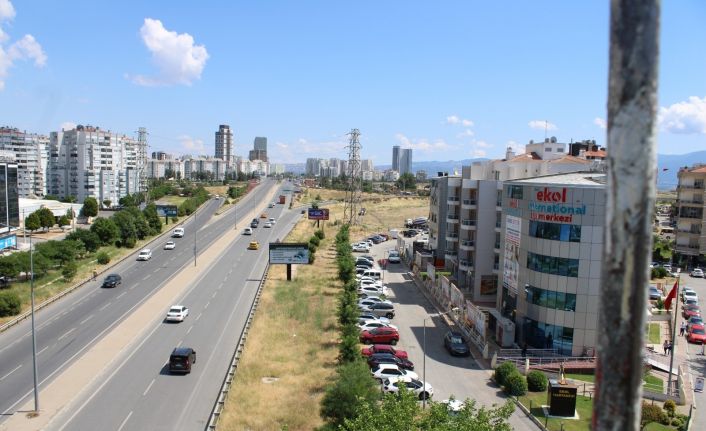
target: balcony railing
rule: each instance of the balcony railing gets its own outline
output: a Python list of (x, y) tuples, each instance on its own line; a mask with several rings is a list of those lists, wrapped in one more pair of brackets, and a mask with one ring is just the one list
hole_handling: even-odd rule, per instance
[(459, 267), (462, 269), (468, 269), (470, 265), (470, 262), (467, 260), (462, 259), (460, 260), (459, 261)]
[(476, 226), (476, 220), (466, 219), (465, 219), (460, 223), (464, 226)]
[(476, 205), (477, 203), (478, 202), (474, 199), (465, 199), (462, 201), (463, 205)]
[(475, 243), (475, 241), (473, 240), (462, 240), (461, 243), (462, 246), (469, 247), (474, 247)]

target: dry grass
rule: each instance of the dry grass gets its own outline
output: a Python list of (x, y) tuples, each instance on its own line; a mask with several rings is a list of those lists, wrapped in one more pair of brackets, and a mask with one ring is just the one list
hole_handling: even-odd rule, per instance
[[(328, 205), (331, 219), (325, 225), (326, 238), (317, 252), (315, 265), (294, 267), (294, 280), (286, 283), (285, 266), (277, 265), (272, 267), (263, 294), (229, 397), (219, 423), (219, 428), (226, 430), (281, 430), (284, 426), (289, 430), (312, 430), (324, 423), (319, 415), (321, 401), (327, 384), (335, 373), (338, 336), (336, 318), (336, 302), (341, 283), (336, 279), (335, 253), (331, 247), (343, 214), (343, 204)], [(364, 225), (353, 228), (360, 236), (402, 225), (405, 219), (428, 213), (428, 199), (376, 197), (377, 202), (366, 200), (367, 215), (363, 219)], [(286, 242), (306, 242), (316, 229), (314, 221), (301, 220), (287, 238)], [(335, 198), (337, 192), (317, 189), (323, 199)], [(262, 380), (271, 377), (279, 379), (268, 383)]]

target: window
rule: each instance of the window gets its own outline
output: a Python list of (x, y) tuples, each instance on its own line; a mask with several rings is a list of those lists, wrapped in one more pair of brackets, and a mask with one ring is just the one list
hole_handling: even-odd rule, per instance
[(528, 252), (527, 259), (527, 268), (534, 271), (550, 274), (571, 277), (578, 277), (579, 259), (573, 259), (541, 255), (536, 253)]
[(529, 304), (560, 310), (569, 311), (575, 311), (576, 301), (576, 295), (571, 293), (558, 292), (552, 291), (529, 285), (525, 285), (525, 290), (526, 302)]
[(514, 199), (522, 199), (523, 197), (523, 187), (518, 185), (509, 185), (507, 189), (507, 194), (509, 198)]
[(576, 225), (564, 224), (536, 221), (531, 220), (529, 226), (529, 235), (532, 237), (544, 239), (573, 242), (580, 242), (581, 234), (581, 225)]

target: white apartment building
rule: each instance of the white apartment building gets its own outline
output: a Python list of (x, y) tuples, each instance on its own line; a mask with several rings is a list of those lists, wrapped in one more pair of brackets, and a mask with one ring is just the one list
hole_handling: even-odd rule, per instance
[(183, 158), (184, 174), (184, 178), (192, 179), (205, 178), (215, 180), (223, 180), (227, 171), (228, 162), (222, 159), (209, 157), (195, 157), (187, 156)]
[(219, 125), (219, 129), (215, 133), (215, 158), (220, 159), (225, 161), (227, 166), (231, 165), (233, 161), (233, 134), (229, 125)]
[(241, 158), (237, 160), (237, 171), (243, 173), (247, 175), (256, 174), (260, 176), (268, 176), (270, 172), (270, 163), (260, 160), (250, 160)]
[(0, 131), (0, 150), (13, 157), (13, 161), (17, 164), (18, 174), (18, 193), (21, 198), (36, 197), (44, 197), (47, 193), (47, 172), (49, 157), (49, 137), (20, 130), (16, 128), (2, 127)]
[(676, 252), (689, 259), (688, 267), (699, 266), (698, 256), (706, 254), (706, 165), (697, 165), (690, 168), (683, 168), (678, 172), (677, 203), (677, 222), (675, 248)]
[(180, 179), (185, 178), (184, 161), (170, 158), (163, 158), (161, 159), (153, 159), (148, 162), (147, 175), (149, 178), (160, 179), (167, 178), (167, 173), (170, 174), (169, 178)]
[(47, 193), (64, 198), (72, 195), (80, 203), (87, 197), (94, 197), (100, 202), (109, 201), (115, 204), (122, 197), (144, 190), (144, 179), (147, 173), (146, 140), (138, 140), (97, 127), (78, 125), (74, 129), (51, 132), (49, 140), (49, 161)]

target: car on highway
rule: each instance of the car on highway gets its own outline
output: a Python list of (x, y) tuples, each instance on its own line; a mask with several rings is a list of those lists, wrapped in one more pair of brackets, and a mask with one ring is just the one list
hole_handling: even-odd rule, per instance
[(693, 277), (704, 278), (704, 273), (702, 269), (700, 268), (696, 268), (691, 271), (690, 276)]
[(243, 235), (252, 235), (253, 233), (253, 231), (251, 227), (246, 227), (243, 231)]
[(403, 369), (408, 370), (414, 371), (414, 364), (410, 360), (406, 359), (402, 359), (390, 353), (375, 353), (367, 357), (367, 363), (370, 368), (383, 363), (394, 364)]
[(383, 392), (388, 393), (399, 393), (399, 388), (404, 385), (408, 390), (413, 392), (417, 396), (419, 400), (430, 399), (433, 395), (433, 389), (431, 385), (418, 379), (395, 377), (391, 377), (383, 380), (382, 387)]
[(167, 250), (171, 250), (175, 249), (175, 242), (173, 241), (169, 241), (164, 245), (164, 249)]
[(706, 341), (706, 327), (703, 325), (691, 325), (688, 329), (686, 336), (687, 336), (687, 341), (690, 343), (704, 344)]
[(274, 208), (275, 206), (275, 202), (271, 202), (269, 205), (269, 208)]
[(265, 212), (264, 212), (260, 214), (260, 218), (265, 219), (269, 218), (268, 217), (268, 214)]
[(270, 217), (268, 221), (273, 225), (276, 224), (276, 219), (272, 217)]
[(172, 352), (169, 359), (169, 364), (168, 368), (170, 373), (190, 373), (192, 366), (196, 361), (196, 353), (194, 349), (189, 347), (175, 347)]
[(385, 327), (389, 327), (398, 330), (398, 327), (389, 323), (383, 323), (379, 321), (375, 320), (369, 320), (359, 319), (357, 325), (361, 331), (366, 330), (371, 330), (376, 328)]
[(172, 237), (178, 238), (182, 238), (183, 237), (185, 233), (184, 228), (178, 227), (180, 228), (176, 228), (173, 230)]
[(395, 250), (391, 250), (388, 255), (388, 262), (391, 263), (400, 263), (401, 261), (400, 253)]
[(650, 284), (649, 289), (649, 299), (652, 300), (657, 300), (661, 299), (662, 295), (662, 292), (655, 286)]
[(102, 284), (102, 287), (107, 288), (112, 288), (116, 287), (121, 284), (122, 280), (120, 275), (116, 274), (109, 274), (104, 280)]
[(269, 222), (265, 222), (263, 227), (266, 228), (270, 228), (272, 227), (272, 223), (268, 221)]
[(415, 372), (403, 369), (394, 364), (385, 363), (381, 363), (371, 368), (371, 373), (373, 377), (380, 382), (382, 382), (386, 379), (392, 377), (408, 377), (414, 379), (419, 379), (418, 375)]
[(258, 250), (259, 248), (259, 242), (257, 241), (251, 241), (248, 246), (248, 249), (251, 250)]
[(166, 322), (183, 322), (186, 317), (187, 317), (189, 313), (189, 309), (182, 305), (173, 305), (167, 313), (166, 318)]
[(364, 356), (369, 356), (376, 353), (387, 353), (392, 354), (402, 359), (408, 359), (408, 354), (406, 351), (397, 349), (391, 345), (383, 344), (374, 344), (367, 347), (362, 348), (361, 353)]
[(250, 225), (251, 228), (257, 228), (259, 226), (259, 222), (255, 220), (253, 220)]
[(470, 356), (470, 350), (466, 343), (462, 334), (458, 332), (452, 331), (447, 331), (444, 337), (444, 345), (446, 349), (451, 355), (458, 356)]
[(373, 329), (361, 331), (360, 338), (361, 343), (366, 344), (390, 344), (395, 345), (399, 340), (399, 333), (396, 329), (389, 327), (382, 327)]
[(152, 255), (152, 253), (150, 249), (144, 249), (139, 252), (137, 259), (139, 261), (147, 261), (151, 259)]
[(395, 314), (394, 306), (390, 303), (386, 302), (380, 302), (367, 306), (363, 306), (360, 311), (372, 313), (378, 316), (383, 316), (389, 319), (394, 318)]

